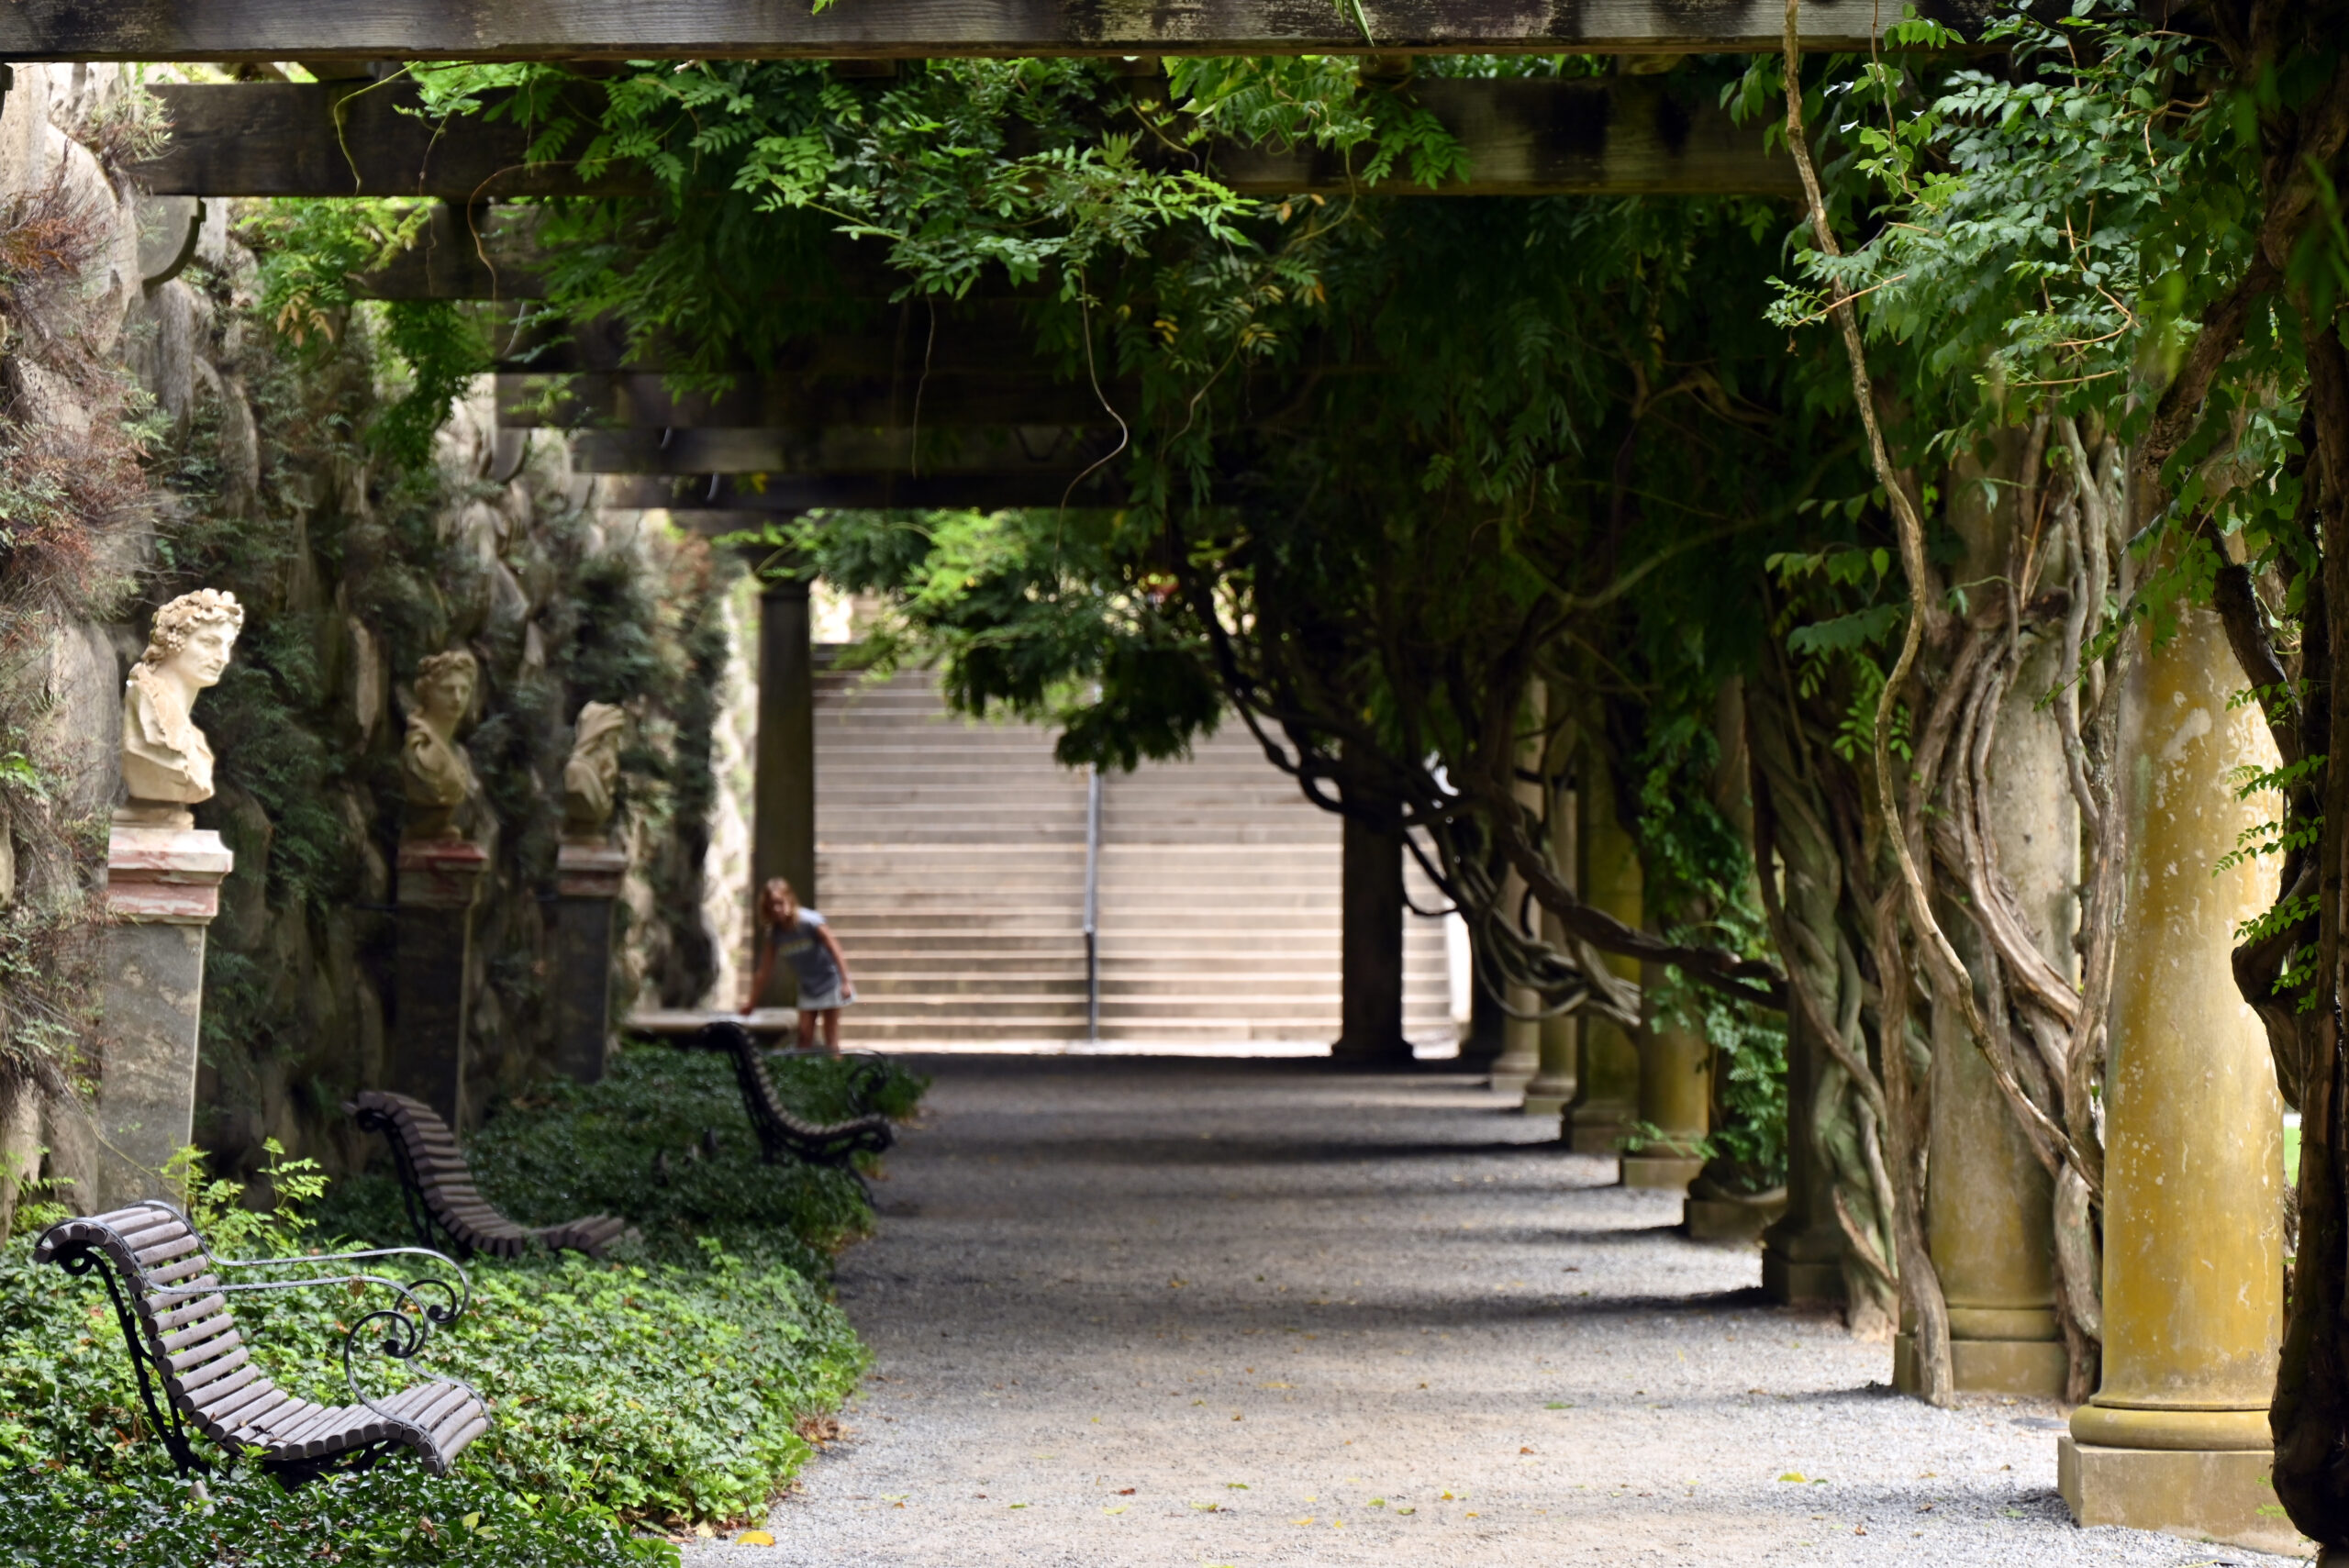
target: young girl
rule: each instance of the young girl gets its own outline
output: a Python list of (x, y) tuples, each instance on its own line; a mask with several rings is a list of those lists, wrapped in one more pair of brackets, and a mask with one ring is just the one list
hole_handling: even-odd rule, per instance
[(778, 955), (788, 962), (797, 976), (798, 1040), (801, 1050), (813, 1049), (820, 1019), (825, 1051), (839, 1054), (840, 1008), (854, 1000), (854, 989), (841, 945), (819, 912), (800, 906), (793, 887), (783, 878), (770, 879), (762, 889), (760, 955), (743, 1011), (747, 1015), (764, 994)]

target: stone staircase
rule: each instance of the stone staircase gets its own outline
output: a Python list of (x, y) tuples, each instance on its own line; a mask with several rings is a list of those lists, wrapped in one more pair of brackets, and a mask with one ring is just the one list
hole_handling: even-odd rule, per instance
[[(945, 712), (930, 675), (913, 672), (882, 683), (824, 673), (817, 692), (818, 905), (840, 934), (860, 989), (846, 1028), (859, 1043), (1077, 1042), (1086, 1038), (1084, 908), (1086, 778), (1055, 763), (1048, 733), (1021, 724), (974, 723)], [(1329, 1041), (1338, 1030), (1340, 822), (1308, 804), (1236, 725), (1201, 745), (1192, 759), (1105, 778), (1099, 878), (1100, 1038), (1108, 1042)], [(1450, 967), (1442, 922), (1408, 919), (1406, 1033), (1439, 1050), (1453, 1038)], [(1415, 903), (1431, 904), (1413, 875)]]

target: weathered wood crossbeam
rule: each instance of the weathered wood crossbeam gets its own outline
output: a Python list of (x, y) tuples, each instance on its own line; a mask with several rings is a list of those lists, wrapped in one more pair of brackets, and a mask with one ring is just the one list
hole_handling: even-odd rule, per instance
[[(13, 0), (0, 6), (0, 61), (270, 61), (301, 58), (530, 60), (759, 57), (856, 58), (1412, 52), (1664, 53), (1776, 50), (1785, 13), (1767, 0), (1364, 0), (1341, 6), (1328, 0), (841, 0), (818, 13), (804, 0)], [(1802, 10), (1806, 42), (1821, 50), (1865, 49), (1903, 13), (1887, 0), (1813, 0)], [(1926, 0), (1921, 11), (1963, 26), (1987, 9), (1981, 0)]]
[[(607, 172), (583, 183), (567, 164), (529, 164), (527, 130), (509, 122), (473, 118), (448, 125), (418, 117), (408, 86), (333, 83), (164, 84), (153, 89), (173, 120), (173, 139), (160, 156), (134, 168), (133, 178), (152, 194), (216, 196), (426, 196), (463, 203), (509, 196), (637, 194), (650, 188), (635, 172)], [(1404, 89), (1438, 117), (1469, 151), (1469, 176), (1434, 189), (1393, 177), (1379, 188), (1391, 195), (1754, 194), (1784, 197), (1798, 194), (1791, 160), (1764, 151), (1762, 127), (1736, 125), (1718, 105), (1678, 101), (1661, 75), (1590, 80), (1421, 78)], [(1282, 150), (1219, 144), (1208, 150), (1208, 167), (1240, 194), (1269, 196), (1344, 193), (1357, 185), (1343, 157), (1308, 147)]]
[[(681, 525), (706, 536), (751, 531), (774, 517), (817, 509), (1009, 508), (1117, 506), (1125, 498), (1122, 478), (1113, 463), (1091, 474), (963, 474), (941, 476), (678, 476), (607, 475), (598, 480), (595, 501), (599, 509), (658, 508), (671, 511)], [(725, 487), (716, 501), (704, 499), (715, 484)]]
[(1117, 448), (1119, 432), (1066, 427), (995, 426), (776, 428), (732, 427), (646, 430), (587, 430), (572, 437), (572, 467), (581, 473), (682, 475), (752, 474), (816, 479), (863, 478), (1060, 477), (1063, 485)]
[[(500, 427), (659, 430), (699, 430), (729, 428), (803, 428), (825, 426), (864, 428), (972, 426), (1079, 427), (1105, 422), (1104, 396), (1086, 384), (1063, 382), (1012, 360), (985, 370), (923, 371), (919, 342), (901, 373), (867, 374), (850, 379), (772, 375), (744, 377), (718, 393), (682, 389), (656, 372), (593, 373), (569, 377), (503, 374), (496, 380), (496, 417)], [(1139, 400), (1131, 388), (1108, 388), (1111, 401), (1130, 408)], [(876, 360), (896, 346), (883, 339), (874, 345)]]

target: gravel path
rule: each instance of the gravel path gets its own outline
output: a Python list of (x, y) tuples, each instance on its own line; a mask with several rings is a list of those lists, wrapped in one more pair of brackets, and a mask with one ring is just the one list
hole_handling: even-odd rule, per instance
[(697, 1543), (687, 1563), (913, 1568), (1256, 1568), (1259, 1564), (1715, 1563), (2276, 1564), (2289, 1561), (2136, 1532), (2074, 1528), (2054, 1491), (2055, 1407), (1992, 1399), (1944, 1413), (1885, 1393), (1889, 1347), (1854, 1341), (1831, 1320), (1763, 1304), (1754, 1253), (1691, 1244), (1670, 1232), (1678, 1201), (1610, 1186), (1611, 1163), (1563, 1152), (1500, 1099), (1456, 1076), (1356, 1076), (1298, 1062), (959, 1055), (919, 1060), (938, 1078), (925, 1125), (891, 1158), (878, 1236), (843, 1259), (839, 1294), (878, 1361), (844, 1430), (770, 1521), (778, 1547)]

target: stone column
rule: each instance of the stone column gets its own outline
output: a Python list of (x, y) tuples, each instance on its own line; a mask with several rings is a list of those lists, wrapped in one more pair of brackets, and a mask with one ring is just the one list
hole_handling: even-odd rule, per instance
[(1492, 990), (1485, 984), (1478, 966), (1471, 964), (1471, 1008), (1468, 1028), (1462, 1041), (1455, 1069), (1490, 1073), (1499, 1061), (1504, 1046), (1505, 1017)]
[[(1540, 1069), (1542, 1025), (1534, 1017), (1542, 1006), (1540, 995), (1529, 987), (1512, 986), (1506, 990), (1507, 1011), (1503, 1014), (1501, 1052), (1494, 1062), (1488, 1081), (1492, 1090), (1510, 1095), (1520, 1095)], [(1514, 921), (1526, 903), (1527, 884), (1513, 867), (1504, 873), (1502, 890), (1502, 919)], [(1537, 812), (1542, 807), (1541, 785), (1520, 776), (1512, 786), (1519, 804)], [(1547, 705), (1542, 684), (1533, 683), (1528, 696), (1529, 717), (1537, 727)], [(1529, 742), (1520, 747), (1520, 765), (1529, 771), (1538, 766), (1542, 753), (1539, 742)]]
[[(1409, 1065), (1415, 1058), (1403, 1029), (1404, 981), (1404, 934), (1403, 845), (1398, 829), (1386, 829), (1349, 813), (1342, 817), (1341, 888), (1341, 1029), (1331, 1056), (1356, 1065)], [(1398, 822), (1400, 815), (1390, 808), (1380, 815)]]
[[(1559, 1121), (1563, 1137), (1563, 1116), (1575, 1095), (1579, 1063), (1581, 1019), (1568, 1015), (1543, 1018), (1538, 1027), (1536, 1071), (1525, 1085), (1522, 1109), (1525, 1115)], [(1552, 861), (1570, 885), (1579, 887), (1577, 792), (1570, 787), (1553, 791), (1550, 815)], [(1542, 923), (1545, 938), (1553, 944), (1563, 945), (1565, 934), (1554, 917), (1544, 914)]]
[[(1575, 1151), (1614, 1155), (1637, 1112), (1641, 1072), (1639, 1041), (1620, 1025), (1591, 1014), (1583, 1018), (1577, 1092), (1567, 1116), (1567, 1137)], [(1579, 806), (1580, 890), (1586, 903), (1636, 929), (1642, 924), (1642, 873), (1635, 845), (1616, 815), (1613, 782), (1603, 762), (1594, 756), (1584, 769), (1577, 797)], [(1618, 975), (1636, 980), (1642, 972), (1636, 960), (1610, 955), (1606, 962)]]
[(579, 1083), (597, 1083), (603, 1074), (612, 1033), (609, 1007), (613, 904), (619, 895), (628, 863), (627, 852), (607, 842), (566, 840), (558, 846), (557, 895), (553, 905), (555, 1049), (556, 1069)]
[(109, 1209), (137, 1199), (173, 1196), (160, 1174), (175, 1152), (192, 1142), (206, 936), (218, 906), (218, 884), (233, 868), (233, 856), (215, 831), (117, 821), (111, 828), (106, 904), (112, 920), (103, 935), (105, 974), (95, 1128), (100, 1143), (96, 1210)]
[(467, 1023), (472, 1001), (472, 917), (488, 857), (479, 845), (462, 839), (408, 839), (398, 847), (395, 905), (395, 972), (385, 1076), (388, 1088), (428, 1102), (454, 1129), (467, 1125), (473, 1109), (465, 1094), (470, 1060)]
[[(1638, 1119), (1660, 1129), (1664, 1140), (1622, 1157), (1624, 1185), (1672, 1191), (1685, 1195), (1706, 1162), (1697, 1148), (1709, 1129), (1712, 1058), (1709, 1043), (1700, 1030), (1657, 1018), (1652, 1000), (1638, 1063)], [(1642, 965), (1642, 986), (1652, 999), (1663, 981), (1663, 965)]]
[[(789, 880), (803, 905), (816, 906), (814, 669), (808, 582), (767, 583), (762, 593), (761, 655), (755, 762), (752, 894), (768, 878), (779, 876)], [(794, 995), (790, 966), (777, 963), (767, 995), (753, 999), (756, 1006), (788, 1006)]]
[(1816, 1103), (1823, 1048), (1816, 1041), (1798, 1009), (1791, 1009), (1787, 1019), (1788, 1168), (1787, 1212), (1764, 1232), (1762, 1280), (1765, 1295), (1775, 1303), (1786, 1305), (1841, 1302), (1845, 1295), (1842, 1262), (1847, 1243), (1832, 1207), (1832, 1175), (1822, 1165), (1815, 1149)]
[(2102, 1387), (2059, 1440), (2059, 1489), (2082, 1524), (2117, 1524), (2278, 1551), (2296, 1551), (2299, 1539), (2274, 1499), (2268, 1408), (2277, 1375), (2282, 1312), (2281, 1105), (2263, 1030), (2234, 988), (2229, 957), (2237, 921), (2268, 904), (2270, 871), (2254, 863), (2212, 874), (2265, 803), (2237, 801), (2228, 773), (2240, 763), (2275, 760), (2254, 707), (2229, 708), (2241, 677), (2212, 612), (2188, 610), (2176, 639), (2156, 651), (2141, 641), (2124, 709), (2130, 846), (2127, 906), (2111, 1008), (2107, 1076)]

